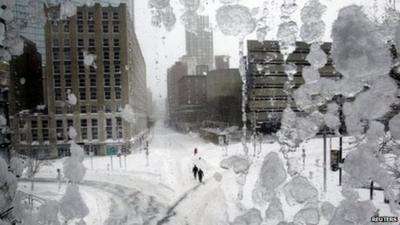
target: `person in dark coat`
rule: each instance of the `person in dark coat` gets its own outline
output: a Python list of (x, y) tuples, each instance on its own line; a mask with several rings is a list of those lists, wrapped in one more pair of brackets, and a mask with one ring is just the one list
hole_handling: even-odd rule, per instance
[(198, 151), (196, 147), (194, 150), (194, 155), (196, 155)]
[(194, 179), (197, 179), (198, 168), (195, 164), (192, 170), (192, 171), (194, 175)]
[(203, 178), (204, 174), (202, 170), (200, 168), (198, 171), (199, 182), (202, 183)]

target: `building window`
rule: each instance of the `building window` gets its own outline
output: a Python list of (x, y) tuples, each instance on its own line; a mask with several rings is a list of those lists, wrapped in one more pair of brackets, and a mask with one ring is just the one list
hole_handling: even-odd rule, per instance
[(65, 74), (64, 77), (65, 83), (65, 87), (68, 88), (72, 88), (72, 75), (70, 74)]
[(108, 12), (103, 12), (102, 15), (102, 19), (104, 20), (108, 20)]
[(114, 68), (115, 73), (120, 73), (121, 72), (121, 68), (120, 65), (116, 64), (115, 63)]
[(56, 114), (62, 114), (63, 112), (63, 107), (59, 106), (56, 106), (55, 109)]
[(62, 88), (56, 88), (54, 89), (55, 95), (55, 100), (57, 101), (58, 100), (62, 100), (61, 89)]
[(88, 19), (89, 21), (93, 21), (94, 19), (94, 12), (88, 12)]
[(115, 47), (119, 47), (119, 39), (113, 39), (113, 46)]
[(60, 62), (54, 62), (53, 65), (53, 72), (56, 73), (60, 73)]
[(120, 52), (118, 51), (119, 52), (114, 52), (114, 60), (120, 60)]
[(78, 49), (78, 59), (79, 61), (83, 61), (84, 59), (83, 49)]
[(90, 82), (90, 86), (92, 87), (96, 87), (96, 82), (97, 78), (96, 80), (96, 74), (89, 74)]
[(56, 132), (57, 140), (59, 140), (59, 141), (64, 139), (63, 121), (61, 120), (56, 120)]
[(54, 74), (54, 86), (57, 87), (61, 87), (61, 78), (60, 74)]
[(81, 12), (77, 12), (77, 20), (83, 20), (83, 13)]
[(104, 72), (106, 73), (110, 73), (110, 66), (109, 62), (104, 62)]
[(81, 87), (85, 87), (85, 74), (78, 74), (79, 84), (77, 84)]
[(110, 100), (111, 98), (111, 88), (109, 87), (105, 87), (104, 90), (105, 98), (106, 100)]
[(89, 21), (88, 24), (88, 32), (92, 32), (90, 33), (94, 32), (94, 26), (95, 28), (94, 23), (94, 21)]
[(116, 117), (117, 129), (117, 138), (121, 138), (123, 137), (123, 133), (122, 120), (120, 117)]
[(70, 74), (71, 72), (71, 61), (65, 61), (64, 64), (64, 73), (66, 74)]
[(86, 89), (84, 88), (79, 88), (79, 96), (80, 100), (85, 100), (86, 98)]
[(109, 60), (110, 58), (110, 53), (108, 49), (109, 48), (104, 48), (103, 51), (104, 60)]
[(53, 60), (60, 60), (60, 53), (59, 48), (53, 48)]
[(85, 73), (85, 67), (83, 63), (79, 63), (78, 68), (79, 73)]
[(81, 105), (80, 108), (80, 113), (87, 113), (87, 106), (85, 105)]
[(96, 100), (97, 98), (97, 91), (96, 87), (91, 87), (90, 90), (90, 99), (92, 100)]
[(119, 87), (115, 87), (115, 99), (119, 100), (120, 98), (121, 100), (121, 88)]
[(95, 39), (89, 39), (89, 47), (94, 47), (95, 45)]
[(105, 47), (109, 47), (109, 39), (105, 38), (104, 40), (103, 38), (103, 46)]
[(49, 139), (49, 132), (48, 121), (46, 120), (42, 120), (42, 133), (43, 141), (48, 141)]
[(80, 47), (84, 47), (84, 39), (78, 39), (78, 46)]
[(71, 52), (70, 48), (64, 48), (64, 60), (71, 60)]
[(88, 138), (87, 135), (88, 137), (87, 132), (87, 127), (88, 129), (87, 124), (87, 120), (85, 119), (81, 119), (81, 138), (84, 140)]
[(119, 15), (118, 12), (113, 12), (113, 20), (118, 20), (119, 19)]
[(108, 139), (112, 139), (112, 120), (111, 118), (107, 118), (106, 121), (106, 138)]
[(31, 123), (31, 129), (32, 141), (38, 141), (38, 124), (36, 120), (32, 120)]
[(91, 113), (97, 113), (97, 105), (93, 104), (91, 106)]
[(77, 31), (80, 33), (82, 33), (84, 29), (83, 28), (83, 21), (77, 21)]
[(113, 31), (114, 33), (118, 33), (119, 31), (119, 23), (117, 22), (113, 22)]
[(102, 29), (103, 33), (108, 33), (109, 32), (108, 21), (103, 21), (102, 24)]
[(92, 126), (92, 139), (98, 139), (98, 123), (97, 119), (93, 119), (91, 120)]
[(110, 74), (104, 74), (104, 85), (107, 86), (111, 86), (111, 83)]
[(115, 86), (121, 86), (121, 75), (119, 74), (114, 74), (115, 84)]

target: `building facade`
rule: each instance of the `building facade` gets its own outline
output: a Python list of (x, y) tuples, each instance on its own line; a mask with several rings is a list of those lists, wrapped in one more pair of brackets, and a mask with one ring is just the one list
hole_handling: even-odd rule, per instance
[(219, 69), (217, 70), (209, 71), (207, 77), (207, 115), (206, 119), (211, 121), (222, 122), (226, 123), (230, 126), (241, 126), (242, 122), (242, 81), (238, 69)]
[[(47, 113), (42, 115), (24, 115), (16, 116), (17, 132), (12, 143), (17, 143), (15, 148), (22, 153), (36, 147), (43, 152), (42, 158), (52, 158), (69, 154), (69, 142), (68, 131), (72, 126), (77, 132), (76, 142), (84, 147), (86, 151), (101, 155), (108, 154), (114, 154), (119, 150), (123, 151), (135, 144), (137, 139), (147, 131), (147, 98), (145, 62), (134, 31), (134, 26), (125, 4), (121, 4), (117, 7), (102, 7), (99, 3), (91, 7), (85, 6), (78, 7), (76, 15), (66, 20), (59, 21), (59, 6), (54, 6), (44, 9), (48, 18), (45, 26), (47, 63), (52, 66), (46, 66), (46, 83)], [(127, 106), (131, 107), (136, 117), (136, 123), (129, 123), (122, 118), (121, 110)], [(88, 66), (84, 64), (84, 51), (96, 56), (95, 65)], [(74, 95), (78, 101), (71, 101)]]
[(209, 16), (203, 16), (197, 15), (195, 25), (196, 23), (197, 27), (196, 32), (186, 31), (186, 52), (187, 56), (194, 56), (197, 60), (197, 65), (205, 65), (208, 67), (208, 71), (214, 69), (214, 61), (213, 38), (213, 33), (210, 29)]
[(178, 87), (179, 91), (178, 96), (178, 103), (179, 105), (176, 114), (176, 119), (175, 123), (178, 129), (186, 131), (197, 129), (201, 126), (201, 122), (205, 119), (206, 113), (206, 109), (207, 93), (206, 89), (207, 77), (203, 75), (197, 75), (195, 76), (183, 76), (178, 82)]
[[(284, 90), (284, 86), (288, 79), (283, 66), (283, 58), (279, 50), (279, 43), (276, 41), (265, 41), (261, 43), (257, 41), (249, 40), (247, 44), (248, 48), (247, 63), (247, 78), (248, 100), (247, 110), (248, 112), (248, 122), (259, 131), (266, 133), (276, 132), (280, 127), (280, 122), (283, 110), (288, 106), (288, 97)], [(287, 63), (295, 63), (297, 67), (297, 72), (294, 76), (294, 89), (305, 83), (302, 76), (303, 68), (311, 65), (305, 60), (310, 50), (310, 45), (303, 42), (296, 42), (296, 50), (288, 56)], [(336, 71), (332, 64), (332, 60), (329, 55), (331, 47), (331, 43), (325, 43), (321, 45), (321, 49), (327, 54), (328, 58), (327, 64), (319, 70), (321, 77), (332, 79), (337, 79), (341, 76)], [(299, 112), (296, 106), (293, 102), (291, 106), (294, 111)]]
[(187, 75), (188, 73), (188, 67), (186, 63), (181, 62), (177, 62), (167, 70), (167, 102), (169, 118), (169, 122), (168, 123), (173, 126), (177, 120), (177, 113), (179, 105), (179, 93), (178, 82), (182, 77)]
[(33, 6), (31, 1), (25, 0), (15, 0), (15, 3), (13, 9), (14, 18), (20, 25), (24, 24), (18, 34), (35, 43), (36, 47), (42, 58), (41, 60), (44, 65), (46, 58), (45, 41), (44, 21), (41, 17), (42, 14), (44, 17), (44, 11), (43, 4), (38, 3)]
[(216, 70), (221, 69), (229, 69), (230, 67), (230, 57), (225, 55), (218, 55), (216, 56), (215, 57), (215, 66)]

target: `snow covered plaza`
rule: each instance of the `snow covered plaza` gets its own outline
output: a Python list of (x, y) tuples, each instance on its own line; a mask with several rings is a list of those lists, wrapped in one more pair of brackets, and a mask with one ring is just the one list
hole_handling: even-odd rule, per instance
[(399, 0), (0, 0), (0, 225), (335, 225), (400, 224), (400, 17)]

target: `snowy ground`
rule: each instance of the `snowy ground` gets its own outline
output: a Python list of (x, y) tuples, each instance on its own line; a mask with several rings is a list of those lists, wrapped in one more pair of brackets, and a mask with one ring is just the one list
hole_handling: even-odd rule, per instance
[[(252, 201), (252, 194), (264, 157), (270, 152), (279, 150), (279, 145), (263, 143), (261, 153), (253, 158), (253, 162), (248, 174), (244, 190), (243, 200), (239, 203), (236, 199), (238, 190), (236, 181), (237, 175), (231, 170), (224, 170), (218, 165), (225, 156), (225, 151), (219, 146), (209, 143), (194, 135), (181, 134), (159, 125), (154, 128), (148, 160), (144, 152), (132, 154), (126, 157), (126, 169), (124, 158), (113, 157), (113, 169), (107, 170), (112, 165), (110, 156), (86, 158), (84, 164), (88, 169), (85, 180), (80, 189), (91, 212), (85, 219), (88, 225), (111, 224), (134, 224), (134, 222), (148, 222), (148, 224), (199, 224), (209, 225), (214, 224), (223, 225), (227, 221), (231, 221), (245, 209), (255, 207)], [(327, 192), (323, 193), (323, 144), (322, 139), (314, 139), (303, 145), (296, 154), (289, 155), (293, 166), (304, 176), (310, 179), (318, 190), (321, 200), (327, 200), (336, 205), (342, 200), (338, 183), (338, 172), (330, 171), (328, 154)], [(56, 168), (62, 168), (62, 159), (51, 162), (50, 166), (43, 167), (37, 176), (40, 182), (36, 185), (35, 194), (48, 198), (59, 198), (63, 191), (58, 191), (56, 176)], [(294, 215), (303, 205), (290, 206), (286, 203), (283, 193), (278, 191), (284, 209), (286, 221), (291, 221)], [(381, 192), (375, 191), (374, 205), (380, 209), (380, 215), (390, 215), (387, 205), (383, 204), (383, 197)], [(201, 185), (193, 177), (191, 170), (195, 163), (205, 172), (205, 182)], [(239, 142), (228, 147), (228, 155), (238, 154), (242, 153), (242, 146)], [(360, 190), (361, 200), (367, 200), (369, 196), (369, 190)], [(301, 154), (302, 147), (306, 148), (306, 154), (304, 164)], [(213, 177), (216, 172), (222, 174), (222, 180), (219, 181)], [(334, 139), (331, 144), (333, 148), (337, 148), (338, 140)], [(266, 207), (256, 205), (261, 210), (263, 218)], [(194, 157), (193, 150), (196, 146), (200, 152)], [(29, 185), (22, 184), (20, 188), (26, 191)], [(349, 148), (347, 138), (344, 143), (344, 149)], [(323, 219), (319, 224), (328, 224)], [(329, 151), (330, 145), (329, 138), (327, 145)], [(252, 146), (248, 145), (252, 154)], [(116, 218), (118, 222), (112, 221)]]

